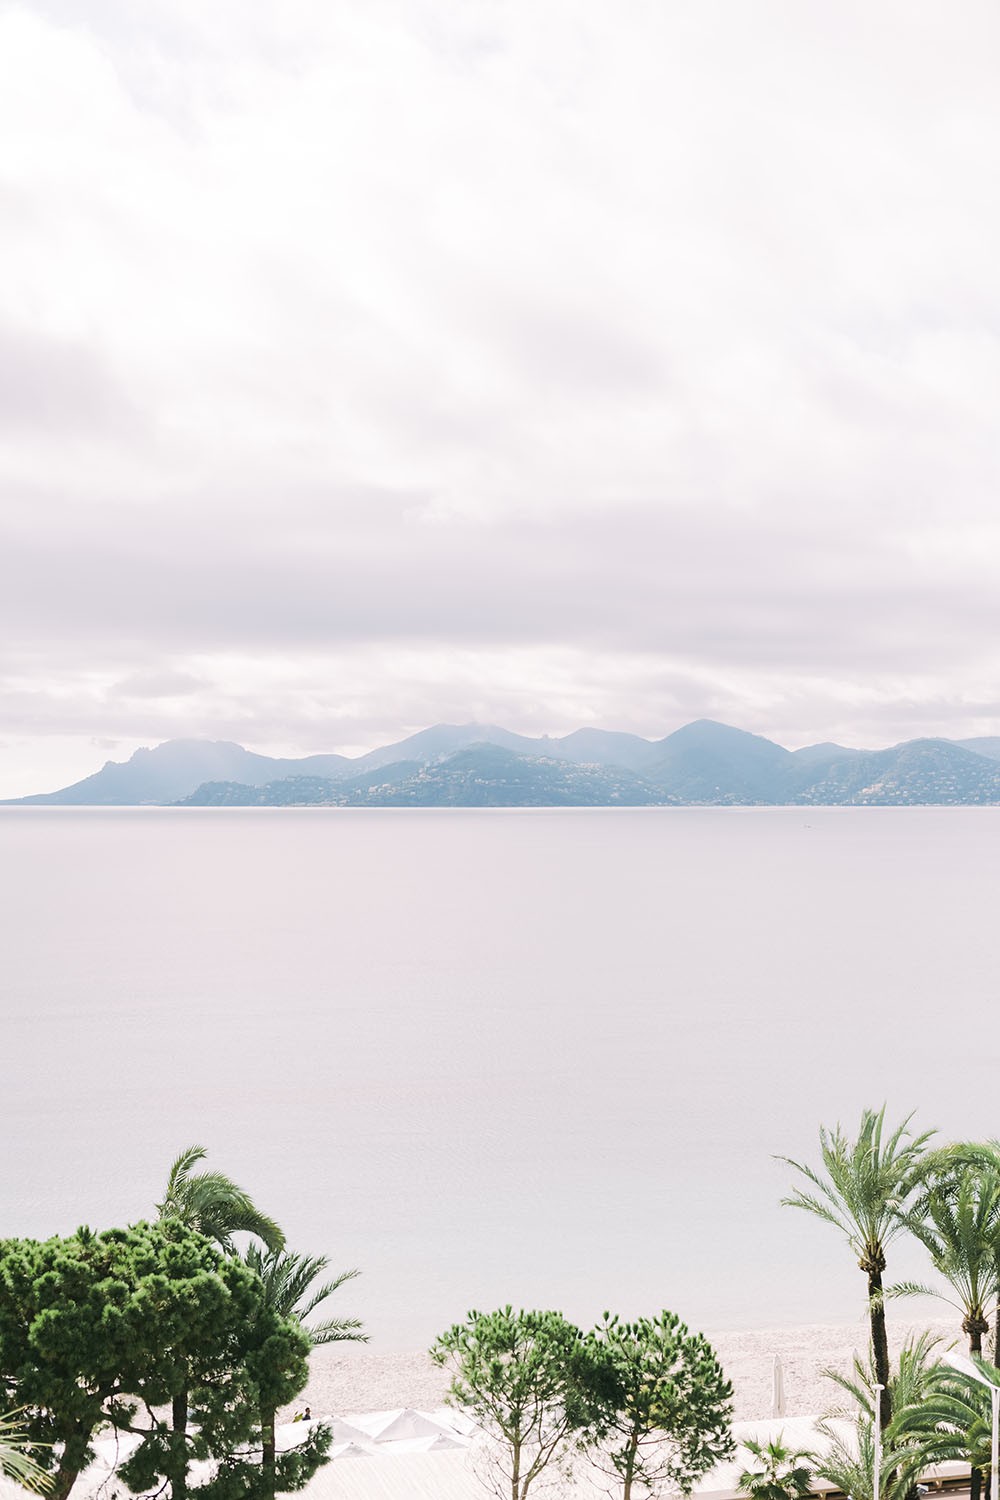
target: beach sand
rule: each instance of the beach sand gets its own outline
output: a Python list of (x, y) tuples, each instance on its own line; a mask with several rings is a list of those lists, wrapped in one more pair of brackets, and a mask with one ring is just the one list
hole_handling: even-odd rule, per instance
[[(845, 1325), (818, 1325), (736, 1332), (706, 1332), (734, 1386), (734, 1404), (736, 1420), (766, 1419), (772, 1415), (773, 1356), (779, 1354), (783, 1365), (786, 1415), (819, 1415), (838, 1403), (838, 1388), (820, 1374), (825, 1367), (848, 1371), (855, 1351), (864, 1357), (868, 1335), (867, 1322), (860, 1321)], [(313, 1351), (309, 1384), (296, 1405), (297, 1410), (308, 1404), (314, 1416), (340, 1415), (408, 1407), (429, 1410), (443, 1405), (449, 1382), (448, 1374), (436, 1368), (424, 1353), (345, 1353), (334, 1344)], [(907, 1335), (926, 1329), (943, 1340), (942, 1349), (954, 1343), (963, 1350), (966, 1345), (957, 1318), (914, 1322), (888, 1321), (890, 1356), (894, 1362)]]

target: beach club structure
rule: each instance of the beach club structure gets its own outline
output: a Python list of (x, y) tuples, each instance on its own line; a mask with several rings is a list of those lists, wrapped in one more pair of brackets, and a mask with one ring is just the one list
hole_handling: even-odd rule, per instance
[[(310, 1500), (484, 1500), (491, 1492), (481, 1476), (488, 1459), (474, 1425), (455, 1409), (441, 1408), (431, 1411), (401, 1409), (337, 1418), (316, 1418), (332, 1425), (331, 1461), (320, 1469), (302, 1493)], [(764, 1443), (779, 1437), (788, 1448), (822, 1451), (829, 1442), (812, 1417), (795, 1416), (734, 1423), (733, 1434), (740, 1446), (748, 1437)], [(75, 1486), (74, 1495), (86, 1500), (107, 1496), (114, 1468), (131, 1450), (126, 1437), (95, 1442), (97, 1461)], [(740, 1473), (755, 1462), (743, 1446), (738, 1447), (735, 1460), (712, 1471), (694, 1489), (696, 1500), (744, 1500), (737, 1487)], [(574, 1500), (606, 1500), (609, 1480), (581, 1463), (575, 1469), (573, 1482), (560, 1492)], [(927, 1473), (924, 1480), (939, 1489), (967, 1483), (969, 1467), (952, 1462)], [(275, 1432), (278, 1452), (287, 1451), (302, 1441), (312, 1424), (302, 1421), (280, 1425)], [(25, 1500), (25, 1491), (0, 1481), (0, 1500)], [(831, 1420), (827, 1425), (849, 1443), (854, 1426), (850, 1421)], [(835, 1487), (817, 1478), (814, 1494), (832, 1496)], [(191, 1478), (196, 1484), (204, 1477), (195, 1471)]]

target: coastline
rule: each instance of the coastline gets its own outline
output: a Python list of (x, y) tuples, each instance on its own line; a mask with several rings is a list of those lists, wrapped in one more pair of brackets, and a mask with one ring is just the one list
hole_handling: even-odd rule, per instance
[[(826, 1368), (849, 1371), (855, 1351), (863, 1357), (867, 1341), (867, 1323), (860, 1320), (847, 1324), (825, 1324), (738, 1331), (705, 1331), (734, 1386), (734, 1420), (761, 1420), (772, 1416), (773, 1357), (778, 1354), (782, 1360), (786, 1416), (820, 1415), (839, 1403), (839, 1389), (820, 1373)], [(450, 1376), (433, 1365), (426, 1353), (341, 1352), (334, 1344), (312, 1351), (309, 1383), (296, 1404), (298, 1410), (308, 1404), (316, 1417), (408, 1408), (431, 1411), (444, 1404)], [(940, 1348), (966, 1347), (957, 1314), (949, 1318), (887, 1321), (890, 1354), (894, 1362), (907, 1336), (927, 1330), (942, 1341)]]

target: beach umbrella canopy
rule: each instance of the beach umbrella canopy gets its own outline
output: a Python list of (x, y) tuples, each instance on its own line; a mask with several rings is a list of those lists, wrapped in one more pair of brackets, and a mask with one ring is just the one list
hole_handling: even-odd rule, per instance
[(425, 1437), (434, 1437), (443, 1433), (453, 1437), (455, 1429), (444, 1425), (426, 1413), (411, 1409), (398, 1409), (352, 1417), (351, 1425), (362, 1430), (368, 1440), (378, 1443)]

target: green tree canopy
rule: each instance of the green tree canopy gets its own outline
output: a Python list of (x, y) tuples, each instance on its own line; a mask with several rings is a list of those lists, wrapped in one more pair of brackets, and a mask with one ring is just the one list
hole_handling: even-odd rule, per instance
[[(942, 1297), (963, 1314), (962, 1328), (968, 1339), (971, 1354), (981, 1354), (983, 1336), (990, 1331), (990, 1315), (997, 1296), (997, 1252), (1000, 1241), (1000, 1174), (968, 1164), (932, 1177), (904, 1219), (905, 1226), (926, 1248), (936, 1271), (944, 1279), (953, 1295)], [(891, 1289), (894, 1294), (937, 1295), (931, 1287), (905, 1282)]]
[[(276, 1249), (264, 1252), (256, 1245), (250, 1245), (245, 1256), (246, 1263), (261, 1282), (265, 1304), (272, 1313), (296, 1323), (312, 1347), (340, 1341), (368, 1342), (368, 1336), (357, 1318), (333, 1318), (308, 1326), (303, 1321), (345, 1282), (359, 1275), (356, 1269), (345, 1271), (317, 1287), (313, 1284), (329, 1265), (326, 1257), (312, 1257)], [(276, 1456), (275, 1433), (276, 1411), (281, 1402), (272, 1398), (266, 1383), (262, 1383), (261, 1411), (262, 1447), (264, 1476), (276, 1475), (281, 1462)]]
[(791, 1449), (785, 1446), (783, 1432), (776, 1437), (764, 1443), (746, 1437), (741, 1444), (756, 1462), (756, 1467), (743, 1469), (738, 1481), (738, 1488), (752, 1500), (800, 1500), (811, 1492), (812, 1470), (812, 1456), (808, 1451)]
[(178, 1155), (170, 1169), (164, 1199), (157, 1206), (159, 1220), (173, 1219), (215, 1241), (226, 1254), (234, 1252), (233, 1235), (245, 1232), (260, 1239), (270, 1249), (281, 1249), (284, 1244), (284, 1234), (276, 1223), (257, 1209), (248, 1194), (223, 1173), (216, 1171), (194, 1172), (194, 1167), (208, 1155), (204, 1147), (196, 1145), (187, 1148)]
[[(828, 1438), (829, 1446), (823, 1453), (813, 1455), (814, 1471), (854, 1500), (873, 1500), (876, 1444), (874, 1419), (862, 1415), (857, 1418), (854, 1442), (845, 1439), (840, 1432), (822, 1422), (817, 1425)], [(879, 1481), (879, 1500), (907, 1500), (925, 1464), (925, 1458), (917, 1446), (911, 1443), (897, 1444), (891, 1428), (884, 1436), (880, 1452)]]
[[(967, 1462), (971, 1470), (970, 1494), (973, 1500), (980, 1494), (983, 1474), (989, 1470), (991, 1458), (991, 1394), (987, 1385), (945, 1365), (939, 1364), (932, 1369), (921, 1399), (899, 1410), (894, 1418), (890, 1434), (894, 1443), (907, 1446), (918, 1455), (924, 1466), (948, 1461)], [(979, 1356), (972, 1356), (972, 1361), (987, 1382), (1000, 1386), (1000, 1371)]]
[[(172, 1221), (95, 1234), (85, 1229), (66, 1239), (0, 1241), (0, 1389), (5, 1405), (24, 1408), (33, 1457), (45, 1468), (54, 1468), (53, 1497), (63, 1500), (92, 1456), (91, 1439), (101, 1424), (141, 1434), (141, 1445), (119, 1472), (128, 1485), (146, 1490), (168, 1480), (174, 1500), (187, 1494), (190, 1465), (196, 1459), (214, 1460), (215, 1474), (200, 1490), (205, 1500), (234, 1500), (237, 1489), (248, 1500), (261, 1495), (260, 1465), (249, 1462), (250, 1451), (259, 1445), (258, 1415), (263, 1393), (279, 1404), (293, 1399), (306, 1381), (309, 1341), (297, 1326), (266, 1308), (259, 1280), (242, 1264), (221, 1254), (206, 1238)], [(157, 1419), (144, 1426), (136, 1423), (137, 1411), (168, 1407), (179, 1391), (189, 1392), (198, 1432), (179, 1430)], [(314, 1432), (307, 1460), (314, 1470), (324, 1452), (323, 1432)], [(303, 1466), (301, 1449), (290, 1472)]]
[(554, 1311), (513, 1312), (510, 1306), (492, 1313), (470, 1312), (465, 1322), (454, 1326), (438, 1339), (429, 1353), (435, 1363), (452, 1371), (449, 1401), (467, 1412), (483, 1432), (492, 1449), (496, 1470), (510, 1500), (526, 1500), (533, 1483), (544, 1471), (563, 1466), (592, 1421), (583, 1336), (580, 1330)]
[(586, 1339), (599, 1414), (596, 1423), (601, 1438), (594, 1451), (594, 1462), (621, 1487), (622, 1500), (630, 1500), (636, 1484), (652, 1491), (666, 1487), (671, 1493), (689, 1494), (695, 1481), (734, 1452), (730, 1426), (732, 1418), (732, 1389), (711, 1346), (702, 1334), (692, 1334), (674, 1313), (663, 1311), (659, 1316), (625, 1324), (606, 1312), (602, 1323)]
[(891, 1419), (890, 1374), (883, 1285), (887, 1246), (900, 1231), (911, 1199), (924, 1180), (929, 1164), (926, 1149), (932, 1130), (913, 1137), (909, 1129), (910, 1115), (888, 1135), (884, 1134), (885, 1106), (878, 1112), (864, 1109), (857, 1138), (852, 1141), (838, 1125), (833, 1131), (820, 1127), (821, 1172), (785, 1157), (779, 1157), (804, 1177), (809, 1187), (797, 1189), (782, 1203), (806, 1210), (836, 1227), (846, 1238), (867, 1278), (871, 1334), (877, 1380), (884, 1387), (880, 1400), (880, 1425), (884, 1430)]

